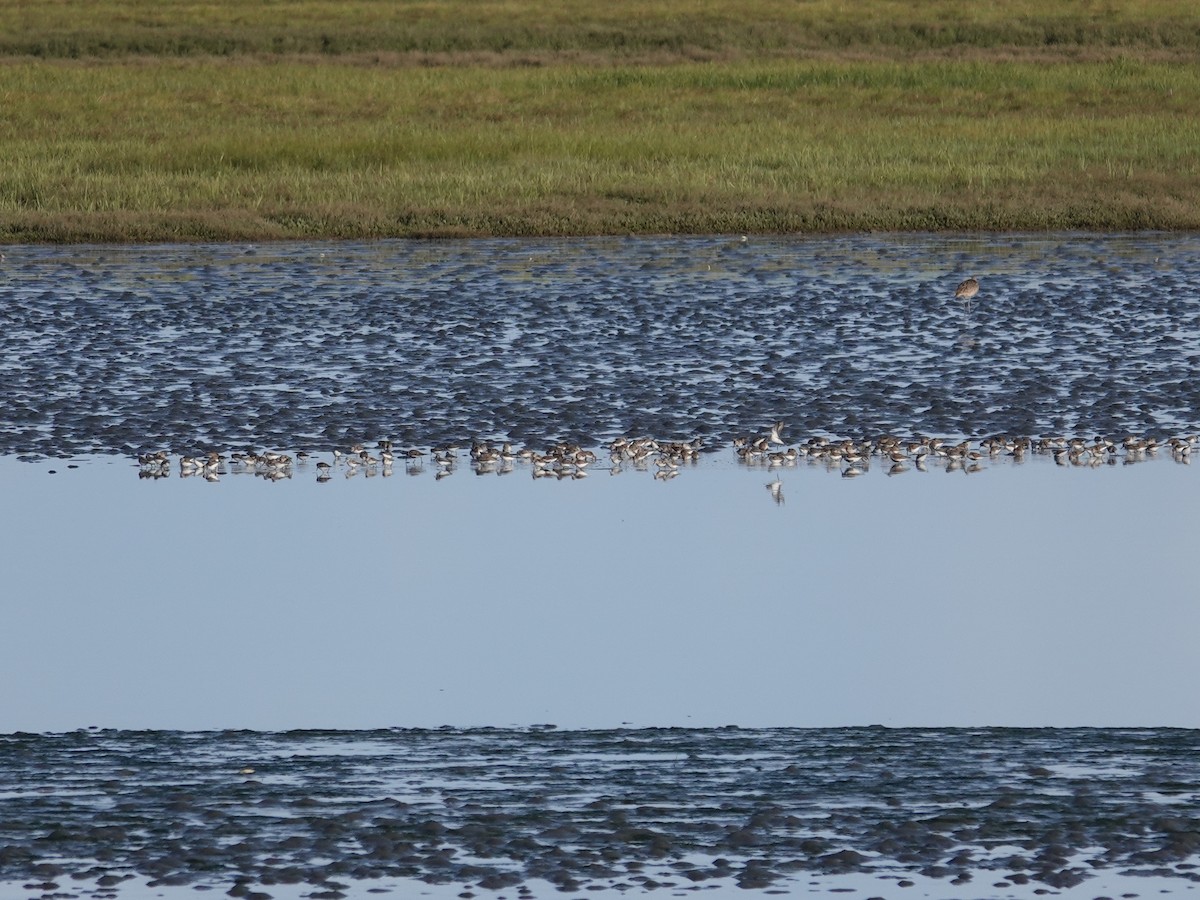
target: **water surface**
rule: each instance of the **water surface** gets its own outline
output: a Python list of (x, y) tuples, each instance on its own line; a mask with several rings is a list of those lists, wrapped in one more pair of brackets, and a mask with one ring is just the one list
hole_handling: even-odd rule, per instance
[(1200, 607), (1193, 602), (1200, 572), (1193, 527), (1200, 468), (1160, 458), (1133, 465), (1059, 466), (1047, 458), (991, 463), (976, 473), (934, 467), (890, 477), (878, 463), (857, 479), (819, 465), (768, 468), (739, 464), (730, 450), (708, 455), (667, 483), (634, 468), (577, 479), (534, 479), (524, 463), (506, 475), (461, 469), (439, 480), (432, 469), (319, 481), (311, 464), (278, 483), (248, 474), (145, 480), (127, 459), (0, 463), (6, 510), (0, 529), (10, 601), (6, 653), (0, 655), (0, 681), (21, 687), (0, 706), (0, 729), (63, 730), (88, 725), (125, 728), (261, 728), (556, 724), (562, 727), (685, 725), (1198, 725)]

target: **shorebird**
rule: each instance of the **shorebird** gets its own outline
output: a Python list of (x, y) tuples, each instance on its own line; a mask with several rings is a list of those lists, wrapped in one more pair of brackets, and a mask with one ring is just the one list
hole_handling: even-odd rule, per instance
[(965, 280), (959, 284), (955, 292), (955, 299), (965, 302), (968, 313), (971, 307), (971, 300), (979, 293), (980, 285), (977, 278), (972, 277)]

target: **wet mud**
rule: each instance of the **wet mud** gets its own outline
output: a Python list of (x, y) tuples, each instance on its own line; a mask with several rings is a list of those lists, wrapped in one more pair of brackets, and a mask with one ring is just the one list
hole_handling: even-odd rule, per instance
[(87, 732), (0, 736), (0, 881), (25, 880), (47, 893), (66, 888), (116, 896), (125, 880), (149, 879), (150, 885), (221, 886), (232, 896), (269, 895), (272, 885), (308, 884), (314, 897), (345, 896), (357, 882), (389, 876), (520, 894), (529, 879), (545, 880), (562, 890), (688, 889), (716, 884), (749, 888), (783, 886), (807, 874), (868, 873), (933, 877), (955, 885), (1040, 885), (1048, 891), (1072, 887), (1105, 870), (1200, 881), (1200, 733), (1193, 730), (991, 729), (651, 729), (560, 732), (548, 726), (520, 730), (458, 729), (345, 732)]
[[(861, 439), (882, 434), (1164, 436), (1200, 429), (1200, 295), (1200, 237), (1186, 235), (1102, 236), (1072, 234), (975, 238), (921, 236), (820, 239), (667, 238), (159, 247), (11, 247), (0, 271), (1, 452), (49, 456), (112, 452), (132, 455), (165, 448), (179, 454), (250, 447), (318, 451), (386, 437), (408, 447), (505, 440), (538, 447), (560, 441), (594, 447), (623, 435), (702, 441), (709, 450), (782, 419), (797, 432)], [(965, 275), (977, 275), (981, 289), (967, 306), (953, 295)]]

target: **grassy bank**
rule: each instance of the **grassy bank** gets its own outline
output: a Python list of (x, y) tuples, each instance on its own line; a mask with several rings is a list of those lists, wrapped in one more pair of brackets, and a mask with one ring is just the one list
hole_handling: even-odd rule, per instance
[[(1175, 5), (1111, 4), (1089, 18), (1090, 4), (1045, 4), (1042, 19), (998, 16), (986, 4), (780, 3), (754, 0), (762, 18), (724, 32), (726, 4), (649, 3), (625, 10), (624, 32), (646, 25), (641, 44), (621, 42), (611, 4), (572, 25), (567, 2), (543, 23), (538, 2), (515, 2), (464, 5), (456, 3), (322, 4), (131, 4), (122, 16), (107, 4), (1, 4), (0, 127), (6, 159), (0, 170), (0, 241), (147, 240), (400, 235), (1200, 227), (1200, 69), (1187, 64), (1200, 32)], [(914, 9), (933, 15), (943, 6), (957, 39), (944, 45), (938, 29), (920, 30)], [(1075, 10), (1074, 41), (1048, 51), (1046, 29)], [(353, 30), (355, 8), (362, 21), (394, 12), (393, 28)], [(343, 42), (311, 54), (322, 26)], [(832, 13), (824, 32), (800, 26), (821, 11)], [(106, 8), (115, 18), (92, 32), (86, 17)], [(228, 30), (241, 42), (221, 53), (214, 41)], [(961, 38), (967, 14), (974, 18), (974, 42)], [(286, 11), (297, 24), (282, 31), (276, 19)], [(19, 13), (38, 22), (5, 28)], [(792, 24), (762, 31), (773, 15)], [(669, 12), (694, 11), (671, 25)]]
[(501, 56), (510, 61), (564, 54), (586, 55), (591, 61), (637, 57), (742, 57), (827, 51), (879, 55), (1026, 48), (1065, 53), (1118, 48), (1128, 51), (1200, 52), (1200, 7), (1177, 0), (801, 0), (615, 0), (605, 3), (583, 0), (266, 0), (254, 3), (225, 0), (57, 0), (0, 0), (0, 55), (31, 55), (44, 58), (114, 57), (124, 55), (348, 54)]

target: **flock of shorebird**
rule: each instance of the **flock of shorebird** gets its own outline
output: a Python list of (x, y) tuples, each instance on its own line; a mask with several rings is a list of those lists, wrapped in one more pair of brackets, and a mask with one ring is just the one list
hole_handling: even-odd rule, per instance
[[(586, 478), (592, 465), (601, 458), (597, 451), (575, 444), (557, 443), (541, 452), (529, 448), (515, 449), (509, 441), (498, 446), (486, 441), (474, 441), (468, 449), (453, 444), (429, 449), (413, 448), (397, 451), (386, 438), (369, 449), (362, 444), (331, 451), (331, 460), (316, 460), (304, 450), (292, 455), (248, 450), (224, 455), (215, 450), (199, 456), (178, 456), (179, 477), (197, 477), (216, 482), (225, 474), (249, 473), (273, 481), (291, 478), (298, 468), (311, 466), (319, 483), (329, 481), (338, 471), (346, 477), (394, 474), (397, 461), (409, 475), (423, 473), (429, 460), (439, 480), (457, 471), (464, 453), (475, 474), (509, 474), (520, 464), (527, 465), (534, 478)], [(616, 475), (625, 464), (640, 469), (654, 468), (657, 479), (668, 480), (676, 476), (682, 464), (695, 461), (700, 452), (701, 441), (661, 441), (645, 438), (619, 438), (606, 447), (607, 460), (606, 471)], [(169, 452), (156, 451), (138, 456), (139, 477), (153, 479), (169, 477), (175, 469)]]
[(887, 474), (899, 474), (913, 468), (924, 472), (932, 462), (950, 470), (979, 471), (985, 461), (1007, 458), (1019, 463), (1031, 456), (1051, 457), (1060, 466), (1096, 466), (1134, 463), (1157, 457), (1161, 451), (1169, 454), (1175, 462), (1189, 464), (1193, 449), (1200, 444), (1200, 435), (1194, 434), (1164, 438), (1128, 435), (1118, 440), (1101, 435), (1090, 438), (1057, 436), (1033, 438), (1025, 436), (996, 435), (977, 440), (956, 441), (948, 438), (920, 437), (905, 439), (889, 435), (861, 441), (815, 436), (789, 447), (781, 437), (785, 423), (777, 422), (766, 436), (734, 439), (736, 454), (742, 462), (772, 467), (794, 465), (801, 460), (825, 464), (827, 468), (838, 468), (844, 477), (855, 477), (868, 471), (874, 459), (888, 466)]
[[(914, 469), (925, 471), (932, 462), (949, 471), (979, 472), (984, 461), (1007, 457), (1019, 463), (1030, 455), (1052, 456), (1058, 466), (1095, 466), (1138, 462), (1166, 450), (1176, 462), (1188, 463), (1200, 439), (1196, 434), (1159, 439), (1129, 435), (1119, 440), (1109, 438), (994, 436), (975, 441), (924, 437), (905, 439), (888, 435), (861, 441), (816, 436), (791, 444), (784, 440), (785, 422), (776, 422), (765, 435), (734, 438), (733, 446), (740, 463), (771, 468), (797, 465), (802, 460), (837, 470), (847, 479), (866, 473), (874, 459), (887, 466), (887, 474), (894, 475)], [(386, 438), (370, 449), (361, 444), (332, 451), (332, 460), (315, 460), (304, 450), (292, 456), (283, 453), (246, 451), (178, 457), (178, 475), (216, 481), (226, 473), (251, 473), (273, 482), (293, 477), (294, 467), (312, 464), (318, 482), (327, 482), (339, 471), (347, 477), (393, 474), (398, 460), (408, 474), (420, 474), (429, 459), (439, 480), (456, 472), (465, 448), (455, 445), (397, 451)], [(499, 446), (476, 440), (467, 451), (470, 466), (476, 474), (507, 474), (523, 463), (535, 478), (583, 479), (602, 457), (595, 450), (561, 442), (539, 452), (528, 448), (516, 450), (508, 441)], [(604, 470), (616, 475), (627, 467), (654, 471), (655, 479), (667, 481), (677, 476), (682, 465), (697, 461), (701, 451), (701, 440), (681, 441), (618, 437), (601, 452), (608, 455)], [(158, 451), (138, 456), (140, 478), (167, 478), (173, 470), (170, 453)], [(954, 295), (968, 310), (980, 291), (980, 281), (973, 276), (959, 283)], [(782, 501), (779, 481), (767, 485), (776, 499)]]
[[(361, 444), (332, 451), (330, 459), (317, 459), (303, 451), (294, 454), (247, 451), (224, 454), (214, 451), (198, 456), (178, 456), (176, 465), (164, 450), (138, 456), (139, 477), (153, 479), (177, 475), (217, 481), (225, 474), (252, 474), (270, 481), (290, 479), (297, 470), (315, 471), (317, 482), (329, 482), (337, 473), (347, 477), (391, 476), (399, 465), (406, 474), (417, 475), (432, 467), (438, 480), (450, 476), (465, 462), (475, 474), (508, 474), (522, 467), (535, 478), (582, 479), (595, 470), (618, 474), (626, 469), (652, 471), (656, 480), (671, 480), (701, 456), (702, 442), (619, 437), (598, 451), (575, 444), (557, 443), (542, 451), (515, 448), (509, 443), (473, 442), (469, 448), (450, 445), (429, 449), (413, 448), (397, 451), (389, 440), (380, 440), (370, 449)], [(786, 425), (780, 420), (764, 434), (734, 438), (733, 451), (743, 465), (775, 469), (806, 464), (823, 466), (849, 479), (866, 473), (877, 462), (891, 475), (938, 466), (948, 471), (977, 472), (985, 462), (1006, 458), (1018, 463), (1032, 456), (1050, 457), (1060, 466), (1090, 467), (1133, 463), (1167, 454), (1176, 462), (1189, 464), (1194, 447), (1200, 446), (1200, 434), (1168, 437), (1038, 437), (997, 435), (978, 440), (884, 435), (867, 440), (839, 439), (817, 436), (790, 443), (784, 437)]]

